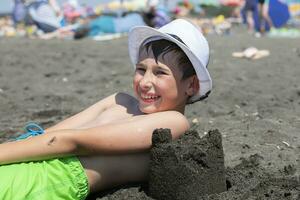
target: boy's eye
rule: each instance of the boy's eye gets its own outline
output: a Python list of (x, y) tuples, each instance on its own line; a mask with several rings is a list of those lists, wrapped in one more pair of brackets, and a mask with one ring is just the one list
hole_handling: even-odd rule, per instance
[(163, 71), (157, 71), (156, 74), (160, 75), (164, 75), (167, 74)]
[(134, 71), (139, 72), (145, 72), (147, 70), (144, 68), (140, 67), (136, 67), (136, 70)]

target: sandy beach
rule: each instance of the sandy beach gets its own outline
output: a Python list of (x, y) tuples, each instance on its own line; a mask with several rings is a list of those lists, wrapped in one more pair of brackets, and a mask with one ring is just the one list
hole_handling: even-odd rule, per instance
[[(213, 81), (213, 91), (208, 99), (187, 107), (186, 114), (192, 125), (192, 129), (204, 136), (209, 130), (218, 129), (222, 136), (222, 143), (224, 151), (228, 190), (224, 196), (206, 197), (210, 199), (230, 199), (233, 189), (240, 192), (236, 199), (300, 199), (300, 185), (299, 175), (300, 171), (300, 75), (300, 40), (283, 38), (256, 38), (249, 35), (240, 30), (236, 30), (228, 36), (207, 35), (211, 53), (209, 68)], [(120, 91), (132, 93), (131, 79), (133, 72), (133, 67), (129, 59), (127, 47), (127, 36), (119, 39), (98, 42), (87, 39), (78, 41), (66, 40), (53, 40), (45, 41), (20, 38), (9, 39), (0, 37), (0, 142), (16, 137), (26, 123), (32, 121), (48, 127), (65, 118), (78, 112), (107, 95)], [(89, 197), (89, 199), (145, 199), (150, 197), (137, 185)], [(231, 178), (241, 175), (245, 184), (247, 183), (244, 172), (258, 169), (261, 174), (272, 174), (274, 179), (267, 184), (258, 181), (259, 187), (252, 190), (254, 183), (248, 183), (250, 191), (242, 191), (244, 186)], [(255, 60), (232, 57), (232, 52), (241, 51), (250, 46), (270, 50), (270, 56)]]

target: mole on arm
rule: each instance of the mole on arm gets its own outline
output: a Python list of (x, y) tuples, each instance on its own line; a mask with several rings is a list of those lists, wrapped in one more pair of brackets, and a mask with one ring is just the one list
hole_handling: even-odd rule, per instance
[(55, 135), (54, 138), (53, 136), (47, 144), (49, 145), (53, 145), (51, 144), (54, 143), (56, 139)]

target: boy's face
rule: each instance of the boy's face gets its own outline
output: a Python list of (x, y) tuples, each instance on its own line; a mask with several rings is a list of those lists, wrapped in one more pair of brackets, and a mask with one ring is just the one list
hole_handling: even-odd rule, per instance
[(139, 108), (142, 112), (147, 113), (153, 113), (161, 111), (172, 110), (176, 110), (184, 114), (184, 110), (188, 96), (192, 94), (193, 90), (191, 88), (191, 78), (189, 78), (182, 80), (183, 73), (177, 65), (176, 52), (170, 52), (158, 57), (158, 61), (157, 64), (150, 50), (148, 54), (144, 49), (140, 55), (139, 61), (136, 65), (136, 68), (133, 83), (134, 91), (139, 102)]

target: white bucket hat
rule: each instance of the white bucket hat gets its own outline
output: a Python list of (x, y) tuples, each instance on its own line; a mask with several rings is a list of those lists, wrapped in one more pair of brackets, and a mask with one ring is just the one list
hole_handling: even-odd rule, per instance
[(201, 31), (197, 26), (183, 19), (177, 19), (160, 28), (156, 29), (146, 26), (138, 26), (131, 29), (128, 40), (129, 44), (128, 46), (130, 58), (134, 66), (138, 61), (140, 47), (148, 42), (163, 39), (173, 42), (179, 46), (187, 56), (191, 62), (196, 72), (198, 79), (200, 83), (199, 91), (195, 95), (190, 98), (188, 103), (192, 103), (203, 99), (207, 97), (210, 92), (212, 88), (212, 81), (209, 73), (207, 69), (209, 58), (209, 48), (208, 43)]

